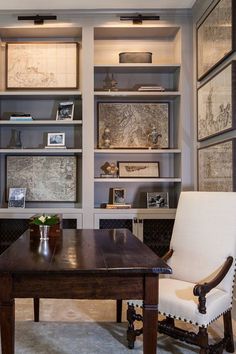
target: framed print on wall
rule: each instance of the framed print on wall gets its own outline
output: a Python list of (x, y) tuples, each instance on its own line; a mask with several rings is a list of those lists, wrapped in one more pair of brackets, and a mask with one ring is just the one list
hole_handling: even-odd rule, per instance
[(70, 42), (12, 42), (7, 43), (6, 58), (6, 85), (7, 89), (74, 89), (78, 87), (78, 43)]
[(197, 77), (199, 81), (206, 75), (218, 64), (229, 55), (232, 51), (236, 50), (236, 38), (235, 34), (236, 26), (235, 22), (236, 12), (236, 4), (235, 0), (219, 0), (215, 6), (197, 28)]
[(224, 68), (199, 88), (197, 92), (198, 110), (197, 116), (198, 120), (198, 141), (206, 139), (210, 137), (235, 128), (236, 126), (236, 110), (235, 106), (236, 94), (236, 61), (232, 61), (229, 65)]
[(198, 149), (198, 191), (223, 191), (227, 192), (236, 190), (236, 163), (235, 165), (236, 159), (236, 139), (232, 139), (217, 143)]
[(134, 148), (139, 149), (150, 147), (150, 135), (155, 127), (157, 131), (161, 136), (158, 141), (160, 148), (169, 148), (169, 104), (165, 102), (98, 102), (98, 148), (106, 148), (106, 138), (104, 133), (109, 129), (109, 141), (110, 143), (109, 148), (125, 148), (130, 149)]

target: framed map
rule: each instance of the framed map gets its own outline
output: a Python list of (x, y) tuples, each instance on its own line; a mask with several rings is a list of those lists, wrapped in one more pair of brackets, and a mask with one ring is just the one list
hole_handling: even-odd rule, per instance
[(197, 95), (198, 101), (198, 140), (200, 141), (210, 137), (235, 128), (236, 124), (236, 110), (235, 106), (236, 98), (236, 61), (234, 61), (229, 65), (227, 66), (198, 89)]
[(109, 136), (110, 144), (109, 148), (148, 148), (152, 146), (152, 134), (155, 128), (157, 133), (161, 135), (158, 139), (158, 144), (160, 148), (169, 148), (169, 103), (143, 102), (98, 102), (98, 148), (105, 148), (106, 141), (105, 134), (107, 129), (109, 129)]
[(235, 152), (236, 150), (236, 143), (235, 139), (231, 139), (226, 141), (214, 144), (198, 149), (198, 190), (201, 191), (236, 191), (236, 172), (235, 168), (236, 156)]
[(44, 202), (75, 202), (77, 198), (77, 160), (75, 156), (37, 156), (19, 155), (15, 156), (9, 154), (6, 158), (6, 187), (7, 191), (11, 188), (26, 188), (26, 201), (35, 202), (43, 201)]
[(235, 0), (220, 0), (211, 11), (199, 26), (197, 29), (197, 74), (198, 80), (200, 80), (233, 51), (236, 50), (235, 22), (236, 10), (236, 4)]
[(78, 43), (68, 42), (19, 42), (15, 43), (7, 43), (6, 58), (7, 67), (6, 78), (6, 85), (7, 89), (73, 89), (78, 87), (78, 74), (77, 70), (78, 64)]

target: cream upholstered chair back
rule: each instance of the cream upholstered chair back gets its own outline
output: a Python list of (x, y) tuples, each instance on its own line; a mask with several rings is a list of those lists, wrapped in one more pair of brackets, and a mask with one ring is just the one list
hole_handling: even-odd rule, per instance
[(232, 286), (235, 270), (236, 244), (236, 193), (232, 192), (182, 192), (180, 197), (170, 246), (174, 251), (169, 263), (173, 271), (171, 277), (185, 281), (195, 283), (209, 280), (209, 275), (211, 279), (226, 260), (228, 256), (234, 257), (234, 263), (225, 278), (218, 286), (218, 288), (225, 291), (229, 294), (232, 294)]

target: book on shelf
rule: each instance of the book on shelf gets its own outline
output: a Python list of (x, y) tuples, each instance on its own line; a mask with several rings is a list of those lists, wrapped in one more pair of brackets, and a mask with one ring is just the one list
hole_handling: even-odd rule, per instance
[(105, 207), (108, 209), (129, 209), (131, 208), (131, 204), (105, 204)]
[(158, 86), (152, 85), (154, 86), (142, 85), (144, 86), (140, 86), (138, 89), (138, 91), (158, 91), (162, 92), (165, 91), (165, 88), (161, 87), (163, 86)]
[(56, 146), (45, 146), (45, 149), (66, 149), (68, 148), (64, 145), (65, 146), (58, 146), (54, 145)]
[(33, 117), (29, 114), (12, 114), (10, 117), (10, 121), (32, 121), (33, 119)]

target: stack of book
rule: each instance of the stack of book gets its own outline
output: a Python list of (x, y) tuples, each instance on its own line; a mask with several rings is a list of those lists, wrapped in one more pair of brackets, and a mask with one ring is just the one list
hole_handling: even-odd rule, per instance
[(10, 117), (10, 121), (32, 121), (33, 119), (31, 115), (29, 114), (19, 114), (15, 113), (17, 114), (12, 114)]
[(129, 209), (131, 208), (131, 204), (106, 204), (106, 208), (109, 209)]
[(147, 85), (143, 85), (139, 87), (138, 90), (139, 91), (157, 91), (161, 92), (166, 91), (164, 90), (166, 89), (161, 86), (154, 85), (152, 86)]

